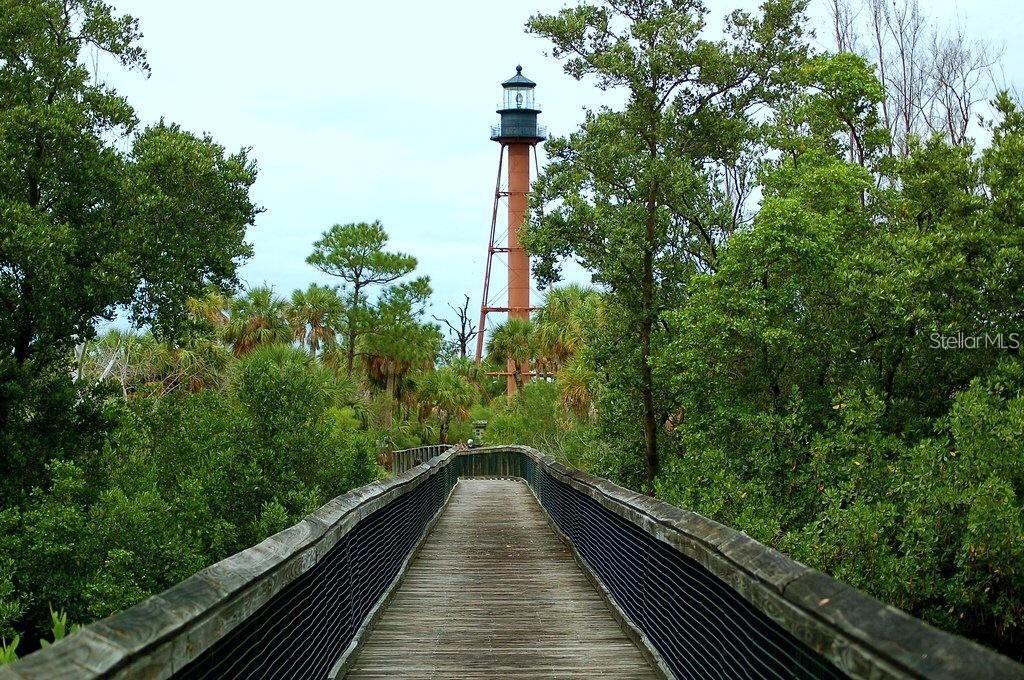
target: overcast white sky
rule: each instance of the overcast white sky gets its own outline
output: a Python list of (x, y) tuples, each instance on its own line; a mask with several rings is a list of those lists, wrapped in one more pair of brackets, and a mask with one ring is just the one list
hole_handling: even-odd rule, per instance
[[(381, 219), (392, 238), (392, 246), (419, 258), (419, 271), (432, 278), (438, 311), (467, 292), (478, 310), (499, 146), (488, 139), (502, 80), (512, 75), (518, 62), (537, 83), (542, 122), (555, 134), (574, 129), (584, 107), (601, 103), (602, 93), (563, 74), (558, 63), (544, 56), (545, 42), (522, 31), (529, 14), (556, 10), (566, 3), (552, 0), (496, 1), (492, 0), (376, 1), (113, 0), (115, 7), (140, 19), (153, 72), (150, 79), (110, 71), (102, 74), (128, 97), (146, 123), (165, 117), (191, 130), (208, 132), (230, 149), (250, 145), (261, 170), (254, 197), (266, 210), (249, 234), (256, 253), (242, 271), (247, 285), (269, 284), (283, 295), (324, 277), (304, 263), (313, 242), (330, 224)], [(1019, 84), (1024, 80), (1024, 13), (1018, 0), (922, 0), (927, 12), (945, 22), (960, 21), (969, 34), (1004, 44), (1006, 77)], [(708, 0), (715, 15), (756, 2)], [(504, 284), (500, 275), (493, 285), (500, 290)]]

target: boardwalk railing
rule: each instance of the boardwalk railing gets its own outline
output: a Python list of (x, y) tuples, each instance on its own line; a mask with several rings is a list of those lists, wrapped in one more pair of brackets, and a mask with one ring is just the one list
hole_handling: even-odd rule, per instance
[(580, 563), (666, 674), (681, 677), (739, 677), (986, 678), (1024, 678), (1024, 666), (966, 639), (943, 632), (769, 548), (732, 528), (564, 466), (530, 448), (509, 446), (490, 452), (478, 451), (472, 464), (475, 469), (518, 467), (517, 475), (525, 478), (554, 525), (573, 549)]
[(416, 466), (429, 460), (450, 448), (448, 445), (429, 445), (419, 447), (394, 451), (390, 457), (391, 462), (389, 467), (392, 473), (397, 476)]
[(341, 663), (353, 652), (366, 627), (398, 581), (418, 545), (441, 512), (457, 480), (454, 449), (399, 476), (367, 485), (333, 500), (301, 522), (248, 549), (207, 568), (166, 591), (120, 613), (89, 626), (46, 649), (0, 669), (0, 680), (27, 678), (41, 680), (112, 677), (135, 678), (323, 678), (335, 676)]
[[(0, 671), (0, 678), (312, 678), (339, 677), (393, 592), (416, 550), (443, 508), (459, 477), (511, 477), (525, 480), (556, 530), (632, 637), (663, 675), (681, 677), (1024, 678), (1024, 667), (968, 640), (946, 634), (766, 547), (732, 529), (562, 465), (530, 448), (506, 446), (471, 450), (449, 449), (389, 480), (369, 485), (337, 498), (300, 523), (247, 550), (210, 567), (174, 587)], [(433, 450), (410, 453), (410, 461)]]

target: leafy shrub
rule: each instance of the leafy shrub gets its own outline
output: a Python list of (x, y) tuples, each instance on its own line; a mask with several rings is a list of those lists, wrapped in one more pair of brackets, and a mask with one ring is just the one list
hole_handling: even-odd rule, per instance
[(301, 351), (286, 347), (268, 347), (254, 351), (237, 363), (226, 391), (175, 392), (158, 398), (136, 399), (120, 413), (121, 421), (106, 447), (78, 460), (54, 460), (47, 468), (47, 482), (33, 489), (23, 508), (0, 511), (0, 565), (5, 565), (0, 582), (0, 635), (8, 636), (16, 628), (23, 631), (23, 648), (31, 650), (42, 641), (42, 633), (51, 625), (50, 606), (66, 612), (72, 620), (88, 622), (121, 610), (182, 580), (204, 566), (253, 544), (295, 522), (331, 498), (379, 476), (372, 435), (361, 430), (339, 402), (346, 400), (332, 374)]
[(489, 444), (521, 444), (531, 446), (572, 465), (585, 468), (594, 468), (590, 463), (595, 455), (599, 455), (600, 447), (596, 445), (596, 431), (586, 420), (579, 420), (562, 410), (558, 388), (554, 382), (533, 380), (511, 398), (500, 397), (491, 403), (492, 414), (485, 435), (485, 441)]

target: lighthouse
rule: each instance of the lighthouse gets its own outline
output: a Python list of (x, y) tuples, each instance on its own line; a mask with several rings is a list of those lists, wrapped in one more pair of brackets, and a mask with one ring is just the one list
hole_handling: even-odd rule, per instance
[[(528, 319), (532, 309), (530, 299), (530, 264), (528, 255), (519, 240), (527, 212), (531, 178), (531, 154), (534, 167), (538, 165), (536, 151), (537, 144), (546, 138), (546, 131), (538, 123), (539, 108), (535, 98), (536, 83), (523, 75), (521, 66), (517, 66), (515, 75), (502, 83), (502, 99), (498, 109), (499, 123), (491, 128), (490, 139), (500, 145), (498, 167), (477, 344), (477, 361), (482, 359), (488, 314), (506, 312), (509, 319)], [(507, 267), (507, 297), (504, 305), (491, 303), (491, 277), (495, 255), (503, 256)], [(507, 200), (507, 234), (497, 234), (501, 200)], [(508, 394), (514, 393), (515, 385), (510, 364), (506, 369)], [(502, 170), (507, 167), (507, 175), (503, 179)]]

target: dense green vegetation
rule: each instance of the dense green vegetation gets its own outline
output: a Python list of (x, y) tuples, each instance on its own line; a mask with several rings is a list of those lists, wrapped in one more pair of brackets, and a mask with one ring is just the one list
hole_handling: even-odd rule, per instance
[[(522, 399), (523, 419), (565, 429), (540, 411), (588, 395), (593, 400), (579, 436), (546, 437), (547, 444), (576, 464), (722, 521), (946, 629), (966, 634), (1018, 657), (1024, 637), (1024, 365), (1019, 354), (1024, 296), (1024, 113), (1007, 94), (997, 95), (984, 131), (992, 140), (982, 149), (941, 110), (942, 96), (930, 101), (933, 118), (918, 120), (884, 72), (856, 54), (810, 51), (801, 1), (768, 0), (758, 15), (731, 14), (725, 40), (705, 39), (701, 2), (664, 0), (640, 3), (599, 2), (532, 19), (529, 30), (549, 38), (570, 75), (627, 93), (625, 106), (589, 112), (577, 131), (547, 143), (551, 159), (538, 182), (527, 240), (541, 282), (557, 281), (562, 260), (572, 258), (589, 268), (601, 290), (598, 322), (583, 325), (583, 345), (555, 382)], [(545, 437), (512, 424), (508, 432), (540, 443)], [(978, 93), (964, 89), (959, 101), (971, 103)]]
[[(436, 359), (457, 352), (423, 316), (432, 291), (426, 277), (415, 278), (416, 258), (389, 250), (381, 223), (334, 225), (311, 248), (309, 263), (340, 282), (339, 287), (314, 284), (285, 298), (266, 286), (239, 291), (236, 268), (252, 253), (244, 234), (260, 211), (248, 194), (258, 173), (246, 149), (230, 154), (208, 137), (195, 136), (168, 122), (140, 130), (132, 106), (83, 67), (83, 49), (97, 49), (129, 68), (148, 70), (136, 21), (92, 0), (0, 2), (0, 464), (0, 659), (9, 660), (63, 634), (67, 621), (85, 623), (118, 611), (297, 521), (332, 497), (381, 476), (390, 450), (468, 435), (468, 412), (494, 381), (463, 359), (435, 372)], [(98, 335), (98, 322), (120, 319), (113, 329)]]
[[(968, 133), (978, 91), (950, 89), (949, 69), (960, 68), (967, 83), (981, 66), (962, 44), (936, 42), (930, 74), (910, 88), (894, 74), (885, 44), (858, 56), (852, 19), (834, 2), (837, 51), (813, 51), (802, 0), (767, 0), (757, 14), (731, 13), (722, 38), (709, 38), (700, 0), (596, 1), (532, 19), (527, 30), (547, 39), (570, 75), (623, 95), (624, 105), (588, 112), (577, 130), (548, 142), (549, 162), (538, 179), (526, 239), (540, 284), (554, 285), (567, 258), (590, 270), (596, 287), (553, 286), (536, 315), (492, 328), (483, 365), (465, 359), (474, 331), (463, 304), (448, 340), (426, 314), (432, 292), (413, 255), (392, 250), (380, 222), (333, 225), (310, 247), (309, 264), (338, 285), (312, 284), (285, 297), (268, 286), (240, 290), (236, 269), (251, 253), (244, 234), (261, 209), (249, 198), (257, 167), (245, 149), (232, 153), (169, 122), (141, 129), (130, 104), (82, 67), (82, 50), (92, 45), (131, 69), (148, 70), (135, 21), (94, 0), (0, 0), (0, 466), (0, 636), (27, 652), (45, 636), (117, 611), (292, 523), (333, 496), (384, 474), (389, 450), (468, 439), (473, 420), (488, 420), (485, 441), (527, 443), (584, 469), (715, 518), (929, 621), (1018, 656), (1024, 637), (1024, 367), (1019, 352), (1024, 313), (1024, 113), (1006, 93), (995, 96), (978, 145)], [(869, 13), (898, 43), (910, 6), (867, 1)], [(505, 362), (512, 362), (517, 395), (504, 396)], [(99, 322), (117, 318), (116, 328), (98, 334)]]

